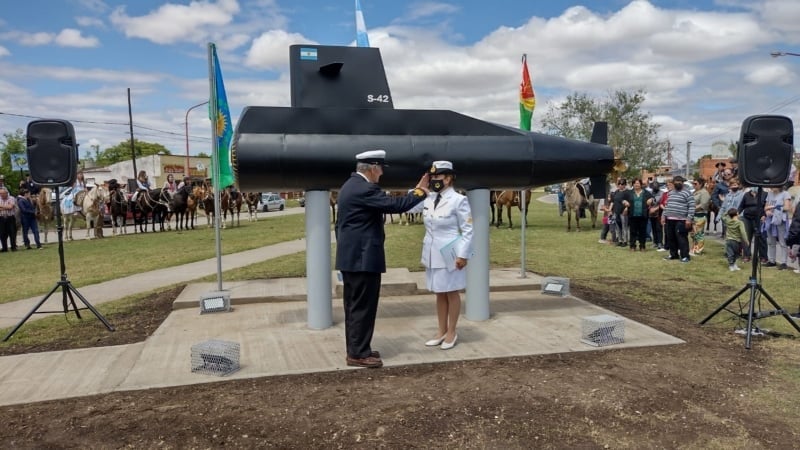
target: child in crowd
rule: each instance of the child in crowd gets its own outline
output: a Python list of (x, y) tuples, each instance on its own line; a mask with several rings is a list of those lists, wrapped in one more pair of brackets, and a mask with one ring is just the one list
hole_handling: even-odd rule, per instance
[[(602, 221), (603, 225), (600, 235), (600, 240), (597, 242), (604, 244), (610, 244), (616, 242), (616, 226), (614, 220), (614, 215), (612, 212), (612, 205), (610, 194), (605, 200), (599, 202), (599, 208), (603, 213)], [(611, 241), (607, 239), (609, 232), (611, 233)]]
[(736, 264), (736, 259), (741, 253), (743, 248), (750, 245), (747, 236), (744, 224), (739, 218), (737, 208), (730, 208), (723, 217), (726, 228), (725, 249), (727, 259), (730, 271), (736, 271), (741, 269)]

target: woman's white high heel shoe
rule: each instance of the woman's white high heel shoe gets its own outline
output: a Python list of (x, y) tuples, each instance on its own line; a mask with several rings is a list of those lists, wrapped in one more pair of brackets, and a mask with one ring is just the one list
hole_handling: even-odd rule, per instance
[(425, 342), (425, 345), (430, 347), (439, 346), (444, 342), (445, 336), (442, 336), (441, 338), (429, 340)]
[(452, 348), (456, 345), (458, 335), (455, 335), (453, 341), (448, 343), (444, 341), (444, 337), (443, 339), (440, 348), (443, 350), (448, 350)]

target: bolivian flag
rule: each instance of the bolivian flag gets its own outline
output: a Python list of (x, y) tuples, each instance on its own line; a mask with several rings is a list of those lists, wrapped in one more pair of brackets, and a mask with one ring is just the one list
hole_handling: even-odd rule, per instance
[(528, 70), (527, 61), (527, 55), (522, 55), (522, 81), (520, 87), (520, 128), (529, 131), (531, 128), (531, 123), (533, 111), (535, 107), (535, 95)]

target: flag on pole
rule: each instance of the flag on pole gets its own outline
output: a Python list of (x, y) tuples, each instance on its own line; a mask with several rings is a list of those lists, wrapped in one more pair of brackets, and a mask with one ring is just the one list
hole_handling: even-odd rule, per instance
[(213, 70), (214, 78), (212, 86), (212, 100), (210, 104), (216, 108), (210, 108), (210, 118), (212, 121), (216, 135), (218, 153), (216, 161), (219, 175), (219, 180), (217, 180), (216, 173), (212, 175), (215, 182), (219, 181), (214, 187), (224, 188), (235, 183), (232, 167), (230, 145), (233, 133), (230, 111), (224, 86), (221, 70), (217, 56), (215, 45), (211, 43), (214, 72)]
[(364, 18), (360, 3), (360, 0), (355, 0), (355, 7), (356, 29), (356, 43), (357, 47), (370, 47), (369, 41)]
[(522, 81), (520, 87), (520, 129), (522, 129), (530, 131), (533, 111), (535, 107), (535, 95), (529, 73), (527, 63), (527, 55), (523, 53), (522, 60)]

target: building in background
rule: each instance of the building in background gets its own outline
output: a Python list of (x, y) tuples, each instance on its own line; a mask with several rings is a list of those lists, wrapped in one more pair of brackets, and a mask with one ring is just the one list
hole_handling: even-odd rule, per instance
[[(166, 180), (168, 174), (173, 174), (176, 181), (180, 182), (185, 175), (186, 156), (172, 155), (151, 155), (136, 158), (136, 171), (145, 170), (153, 188), (160, 188)], [(136, 176), (134, 172), (132, 161), (123, 161), (103, 168), (108, 174), (108, 179), (114, 178), (124, 186), (128, 186), (128, 180), (135, 180)], [(210, 166), (211, 162), (209, 157), (189, 156), (189, 176), (198, 179), (204, 179), (210, 177)], [(107, 179), (97, 181), (107, 181)]]

